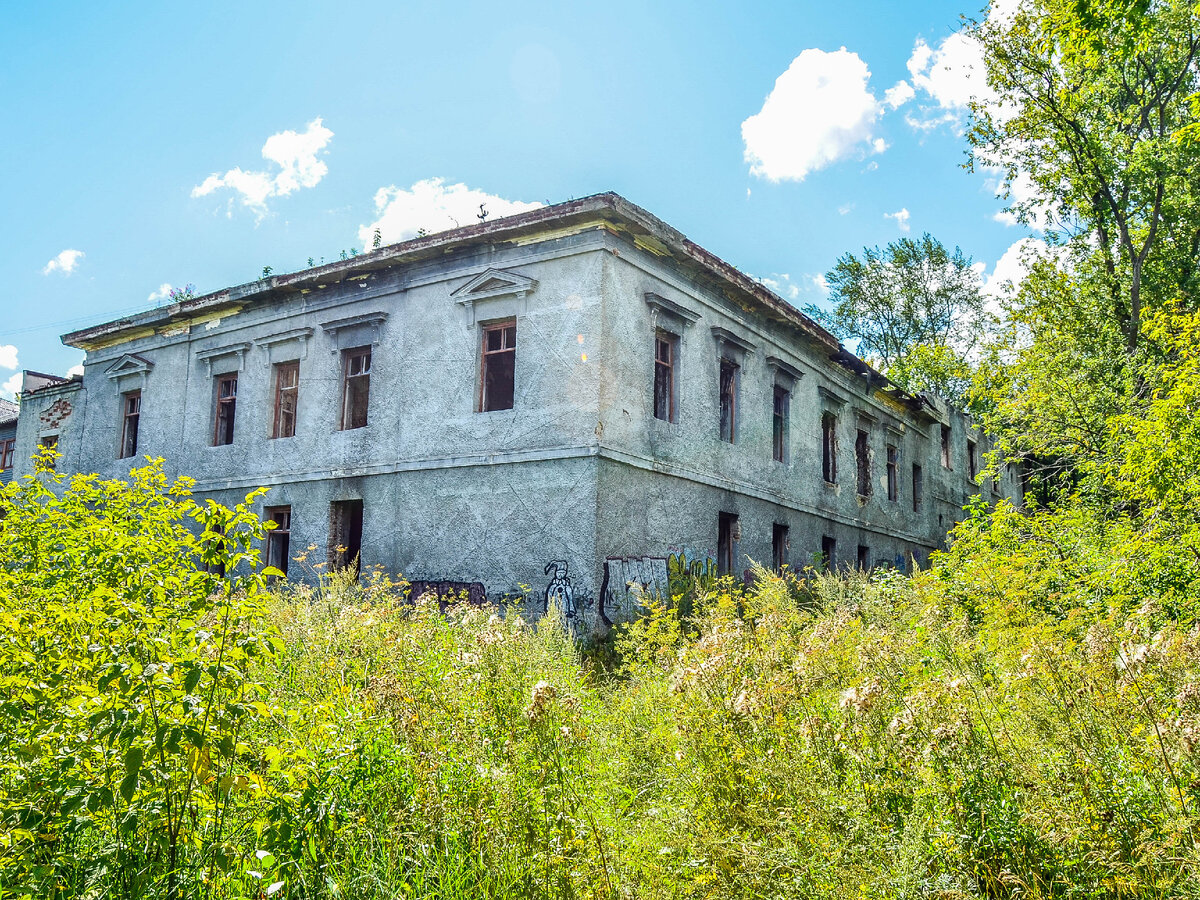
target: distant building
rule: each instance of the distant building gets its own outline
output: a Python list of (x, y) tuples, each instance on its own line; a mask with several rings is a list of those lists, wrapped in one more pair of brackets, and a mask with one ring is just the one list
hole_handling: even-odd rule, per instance
[(632, 609), (631, 583), (664, 590), (671, 556), (740, 575), (753, 560), (768, 566), (922, 564), (939, 547), (970, 496), (1020, 498), (1016, 472), (979, 481), (988, 441), (965, 416), (932, 397), (908, 394), (866, 364), (800, 311), (645, 211), (614, 194), (602, 194), (387, 246), (347, 260), (231, 288), (69, 334), (63, 342), (87, 352), (83, 379), (26, 385), (16, 442), (20, 469), (40, 443), (56, 442), (64, 469), (122, 476), (144, 455), (165, 457), (168, 473), (194, 476), (197, 494), (232, 504), (258, 485), (270, 487), (261, 512), (279, 524), (263, 552), (280, 569), (309, 544), (334, 566), (360, 559), (418, 581), (430, 591), (461, 587), (475, 599), (532, 590), (538, 606), (555, 601), (568, 615), (603, 625)]
[(18, 405), (0, 398), (0, 485), (5, 484), (11, 481), (16, 455), (15, 451), (18, 414)]

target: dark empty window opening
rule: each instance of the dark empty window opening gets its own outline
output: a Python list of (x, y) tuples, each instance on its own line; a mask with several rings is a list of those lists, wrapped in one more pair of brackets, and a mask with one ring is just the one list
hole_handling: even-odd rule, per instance
[(899, 455), (898, 449), (894, 446), (888, 445), (886, 450), (887, 454), (887, 491), (889, 501), (898, 501), (898, 477)]
[(914, 511), (919, 511), (923, 502), (923, 474), (922, 467), (915, 463), (912, 467), (912, 507)]
[(479, 409), (484, 412), (510, 409), (514, 408), (515, 384), (515, 354), (517, 334), (515, 319), (484, 327), (482, 337), (481, 383)]
[(8, 470), (12, 468), (15, 454), (15, 447), (16, 443), (15, 439), (0, 440), (0, 471)]
[(292, 361), (275, 365), (275, 392), (274, 415), (272, 434), (273, 438), (293, 437), (296, 432), (296, 425), (298, 398), (299, 361)]
[(967, 443), (967, 459), (969, 479), (972, 481), (976, 481), (978, 473), (977, 464), (977, 446), (975, 442), (969, 440)]
[(328, 554), (329, 568), (334, 569), (343, 569), (352, 566), (356, 574), (361, 570), (360, 558), (363, 527), (363, 501), (358, 499), (332, 502), (330, 508), (330, 520)]
[(738, 535), (738, 518), (736, 514), (721, 512), (719, 516), (718, 529), (718, 557), (717, 562), (719, 575), (733, 575), (736, 558), (735, 547)]
[(837, 483), (837, 466), (836, 462), (837, 440), (836, 434), (837, 418), (833, 413), (827, 412), (822, 415), (822, 471), (824, 480), (831, 484)]
[(119, 454), (121, 458), (131, 457), (137, 454), (140, 413), (141, 390), (137, 390), (122, 395), (122, 409), (123, 413), (121, 445)]
[(349, 430), (366, 426), (368, 422), (368, 415), (372, 354), (371, 347), (363, 347), (344, 351), (341, 430)]
[(676, 372), (675, 368), (678, 345), (678, 337), (668, 332), (657, 331), (655, 342), (654, 405), (653, 415), (657, 419), (670, 422), (677, 422), (676, 405)]
[(827, 571), (832, 571), (837, 564), (836, 553), (836, 540), (831, 536), (826, 535), (822, 537), (821, 552), (821, 565)]
[(941, 425), (941, 463), (944, 468), (951, 469), (951, 430), (949, 426)]
[(773, 460), (785, 463), (788, 439), (790, 408), (790, 392), (783, 386), (775, 385), (773, 395)]
[(871, 480), (869, 454), (869, 433), (862, 429), (858, 429), (856, 435), (855, 452), (857, 476), (857, 493), (864, 497), (871, 495)]
[(234, 442), (234, 433), (238, 379), (236, 374), (218, 376), (216, 386), (216, 400), (214, 436), (213, 441), (213, 446), (230, 445)]
[(857, 548), (857, 565), (858, 569), (864, 572), (870, 570), (870, 549), (868, 545), (859, 544)]
[(720, 436), (721, 440), (732, 443), (736, 440), (737, 391), (739, 366), (731, 360), (722, 357), (720, 364), (719, 388), (720, 392)]
[(782, 571), (787, 563), (788, 553), (790, 546), (788, 525), (774, 522), (772, 530), (772, 564), (775, 571)]
[(264, 520), (275, 523), (275, 528), (267, 532), (266, 543), (266, 566), (278, 569), (286, 576), (288, 569), (290, 541), (291, 506), (282, 506), (278, 507), (268, 507), (264, 512)]

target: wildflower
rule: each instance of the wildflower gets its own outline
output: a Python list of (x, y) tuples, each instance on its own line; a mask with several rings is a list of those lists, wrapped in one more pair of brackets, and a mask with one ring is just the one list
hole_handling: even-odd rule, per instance
[(850, 688), (842, 693), (839, 706), (842, 710), (852, 708), (857, 713), (862, 713), (869, 710), (877, 696), (882, 692), (882, 687), (877, 681), (873, 680), (863, 686)]
[(557, 689), (547, 681), (541, 679), (533, 688), (531, 692), (531, 702), (524, 712), (531, 724), (535, 724), (543, 718), (547, 708), (557, 696)]
[(1119, 649), (1115, 664), (1118, 671), (1129, 672), (1137, 668), (1146, 658), (1149, 652), (1149, 646), (1145, 644), (1136, 644), (1129, 642), (1123, 642)]

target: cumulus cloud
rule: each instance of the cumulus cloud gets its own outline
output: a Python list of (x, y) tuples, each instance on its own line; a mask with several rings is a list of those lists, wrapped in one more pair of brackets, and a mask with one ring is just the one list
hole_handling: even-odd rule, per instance
[(910, 226), (909, 221), (911, 215), (907, 208), (902, 208), (894, 213), (885, 213), (883, 218), (895, 220), (900, 231), (903, 232), (910, 232)]
[(203, 182), (192, 189), (191, 196), (195, 198), (206, 196), (220, 189), (227, 189), (233, 192), (227, 214), (232, 215), (233, 199), (238, 199), (261, 220), (268, 212), (267, 199), (286, 196), (302, 188), (311, 188), (318, 184), (328, 172), (328, 166), (321, 157), (333, 136), (333, 132), (324, 126), (321, 117), (309, 122), (304, 132), (288, 130), (270, 136), (264, 144), (261, 152), (264, 159), (276, 166), (274, 171), (248, 171), (236, 166), (223, 174), (212, 173)]
[(158, 289), (150, 293), (148, 297), (148, 302), (154, 302), (165, 299), (170, 296), (173, 286), (169, 283), (162, 283)]
[(905, 104), (915, 96), (915, 89), (906, 81), (902, 80), (885, 91), (884, 103), (892, 109), (896, 109)]
[(777, 79), (760, 112), (746, 119), (741, 125), (745, 161), (750, 164), (751, 174), (776, 182), (784, 180), (802, 181), (807, 175), (853, 153), (880, 152), (886, 146), (873, 132), (884, 107), (868, 87), (870, 72), (864, 60), (844, 47), (832, 53), (813, 48), (804, 50)]
[(446, 185), (444, 178), (430, 178), (416, 182), (410, 188), (382, 187), (375, 193), (376, 220), (359, 228), (358, 237), (364, 246), (371, 247), (377, 228), (385, 244), (416, 237), (419, 232), (432, 233), (460, 226), (478, 224), (482, 204), (489, 220), (539, 208), (543, 203), (508, 200), (461, 183)]
[(85, 256), (85, 252), (75, 249), (64, 249), (47, 263), (42, 270), (45, 276), (57, 271), (65, 275), (71, 275), (76, 268), (80, 259)]
[(800, 299), (802, 295), (815, 296), (822, 298), (828, 295), (828, 285), (823, 274), (804, 274), (797, 279), (786, 273), (775, 273), (758, 279), (763, 285), (781, 297), (794, 303)]
[(80, 363), (70, 367), (67, 371), (67, 377), (72, 377), (76, 375), (82, 376), (84, 373), (84, 365)]
[(0, 368), (12, 370), (18, 368), (18, 352), (16, 347), (12, 345), (0, 345)]
[(1031, 237), (1026, 237), (1018, 240), (1008, 247), (993, 267), (992, 272), (982, 277), (983, 284), (982, 289), (986, 299), (988, 309), (995, 314), (999, 314), (1004, 300), (1013, 297), (1028, 273), (1030, 266), (1040, 258), (1052, 255), (1056, 252), (1043, 240)]
[(0, 396), (10, 399), (14, 398), (21, 388), (22, 382), (22, 373), (18, 372), (10, 377), (0, 385)]

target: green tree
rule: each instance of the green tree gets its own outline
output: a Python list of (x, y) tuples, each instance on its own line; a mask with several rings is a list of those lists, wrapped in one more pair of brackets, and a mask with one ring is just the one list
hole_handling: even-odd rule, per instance
[(996, 96), (973, 104), (973, 122), (968, 134), (972, 166), (999, 166), (1009, 191), (1019, 179), (1028, 179), (1036, 196), (1016, 203), (1015, 212), (1027, 221), (1040, 208), (1054, 238), (1075, 243), (1077, 254), (1096, 261), (1088, 277), (1099, 282), (1106, 313), (1120, 328), (1127, 351), (1136, 350), (1147, 292), (1155, 305), (1195, 289), (1200, 241), (1200, 207), (1197, 202), (1200, 154), (1196, 139), (1200, 10), (1192, 0), (1024, 0), (1013, 15), (994, 13), (968, 30), (983, 46), (989, 86)]
[(842, 340), (857, 341), (857, 354), (874, 363), (898, 383), (911, 390), (929, 390), (961, 400), (971, 373), (964, 357), (978, 340), (985, 312), (980, 282), (971, 260), (957, 246), (952, 252), (926, 232), (920, 239), (902, 238), (883, 247), (864, 248), (861, 256), (845, 253), (826, 276), (834, 306), (830, 312), (811, 305), (805, 311)]

